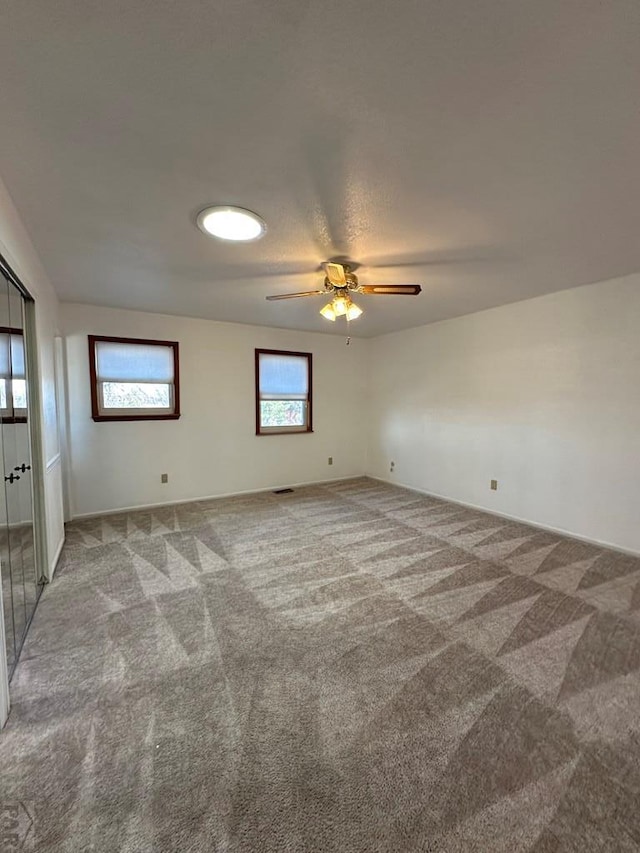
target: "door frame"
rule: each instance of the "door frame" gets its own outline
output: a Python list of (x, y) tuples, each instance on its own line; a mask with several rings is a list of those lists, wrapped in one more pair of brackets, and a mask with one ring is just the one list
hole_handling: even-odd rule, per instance
[(24, 342), (27, 382), (27, 402), (29, 414), (31, 463), (32, 467), (32, 491), (34, 534), (35, 564), (39, 583), (48, 583), (51, 579), (47, 549), (46, 520), (44, 447), (42, 423), (42, 405), (38, 362), (36, 315), (36, 302), (31, 298), (24, 298)]
[[(63, 506), (63, 515), (65, 523), (72, 520), (71, 507), (71, 454), (68, 429), (68, 391), (66, 366), (67, 362), (66, 345), (65, 339), (57, 334), (54, 338), (54, 356), (56, 401), (58, 416), (58, 440), (60, 453)], [(49, 572), (51, 568), (48, 562)]]

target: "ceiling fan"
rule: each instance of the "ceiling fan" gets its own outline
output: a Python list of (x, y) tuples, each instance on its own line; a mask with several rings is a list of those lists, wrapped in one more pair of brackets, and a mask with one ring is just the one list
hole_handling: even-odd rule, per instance
[(421, 285), (360, 285), (357, 277), (349, 265), (331, 262), (323, 264), (326, 273), (323, 289), (286, 294), (267, 296), (266, 299), (270, 301), (320, 295), (332, 294), (333, 298), (320, 311), (320, 315), (333, 322), (340, 316), (345, 316), (348, 321), (358, 318), (363, 312), (361, 308), (351, 300), (351, 294), (355, 293), (370, 295), (418, 295), (421, 291)]

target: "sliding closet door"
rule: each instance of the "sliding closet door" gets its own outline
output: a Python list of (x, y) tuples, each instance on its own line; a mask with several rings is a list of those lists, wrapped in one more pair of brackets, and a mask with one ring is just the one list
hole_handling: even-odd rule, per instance
[(3, 597), (8, 665), (11, 672), (16, 660), (20, 643), (26, 627), (27, 617), (22, 571), (21, 546), (19, 549), (9, 525), (14, 513), (13, 476), (6, 477), (15, 454), (11, 447), (15, 440), (15, 428), (12, 401), (12, 388), (11, 325), (10, 308), (12, 285), (2, 276), (0, 280), (0, 390), (2, 467), (5, 475), (2, 484), (0, 506), (0, 532), (2, 543), (0, 553), (0, 570), (2, 574)]
[[(4, 481), (0, 481), (0, 578), (1, 582), (7, 663), (9, 674), (15, 665), (16, 651), (13, 587), (14, 583), (9, 554), (9, 535)], [(0, 406), (3, 422), (6, 411), (8, 384), (10, 380), (10, 359), (8, 339), (5, 335), (0, 335)], [(0, 272), (0, 326), (8, 319), (8, 290), (9, 284)], [(3, 432), (4, 423), (0, 423), (0, 477), (2, 474), (4, 461)], [(18, 590), (15, 597), (19, 596)]]
[(36, 606), (39, 590), (37, 582), (34, 547), (32, 488), (24, 338), (24, 299), (14, 285), (2, 277), (0, 284), (0, 389), (2, 461), (4, 470), (4, 500), (0, 502), (0, 530), (2, 541), (0, 553), (0, 567), (3, 583), (3, 599), (8, 665), (11, 672), (19, 655), (30, 620)]
[(30, 620), (36, 605), (39, 589), (37, 584), (34, 543), (33, 507), (29, 421), (27, 398), (27, 378), (24, 336), (24, 298), (12, 285), (9, 292), (9, 311), (11, 327), (16, 331), (11, 337), (11, 356), (12, 400), (14, 408), (14, 437), (15, 443), (11, 443), (11, 450), (14, 455), (12, 470), (16, 487), (11, 493), (14, 505), (7, 504), (10, 518), (12, 512), (16, 522), (16, 548), (19, 547), (22, 572), (27, 620)]

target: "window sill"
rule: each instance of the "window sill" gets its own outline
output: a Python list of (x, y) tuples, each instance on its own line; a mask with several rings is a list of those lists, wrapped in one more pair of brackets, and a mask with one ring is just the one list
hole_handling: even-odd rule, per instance
[(313, 428), (307, 429), (282, 429), (264, 430), (260, 430), (256, 431), (256, 436), (283, 435), (306, 434), (313, 433)]
[(152, 415), (148, 414), (116, 415), (93, 415), (92, 418), (94, 422), (143, 421), (176, 420), (180, 418), (180, 413), (175, 413), (171, 414), (164, 414)]

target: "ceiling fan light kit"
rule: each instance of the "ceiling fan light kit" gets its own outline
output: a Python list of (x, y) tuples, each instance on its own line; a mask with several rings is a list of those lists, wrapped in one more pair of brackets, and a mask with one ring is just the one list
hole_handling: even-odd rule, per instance
[(353, 303), (348, 296), (335, 296), (333, 300), (322, 308), (319, 313), (327, 320), (334, 322), (338, 316), (345, 316), (348, 321), (356, 319), (364, 312), (357, 304)]
[(346, 315), (348, 308), (348, 300), (346, 296), (339, 295), (334, 298), (332, 303), (334, 311), (337, 317)]
[(356, 304), (351, 301), (347, 309), (346, 315), (348, 322), (358, 318), (364, 311)]
[(334, 323), (336, 319), (336, 314), (333, 307), (333, 304), (330, 302), (325, 305), (319, 312), (324, 318)]
[(421, 293), (421, 285), (360, 285), (358, 279), (349, 266), (331, 262), (327, 262), (323, 265), (326, 273), (323, 290), (308, 291), (288, 294), (280, 294), (265, 297), (269, 301), (319, 295), (333, 294), (333, 299), (322, 308), (319, 313), (326, 319), (334, 323), (339, 316), (345, 316), (348, 322), (358, 318), (364, 311), (350, 299), (352, 293), (372, 295), (417, 295)]

